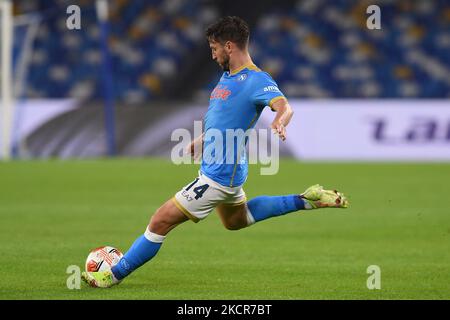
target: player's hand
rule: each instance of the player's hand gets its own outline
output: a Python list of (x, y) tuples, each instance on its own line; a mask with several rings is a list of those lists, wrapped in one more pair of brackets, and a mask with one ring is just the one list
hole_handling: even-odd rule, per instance
[(185, 154), (189, 154), (192, 158), (194, 155), (194, 141), (192, 141), (184, 150)]
[(278, 135), (282, 141), (285, 141), (286, 139), (286, 129), (284, 125), (282, 123), (278, 122), (273, 122), (271, 126), (272, 130), (273, 133)]
[(201, 141), (193, 140), (185, 149), (185, 153), (189, 154), (192, 158), (193, 160), (197, 160), (201, 159), (202, 151), (202, 146), (198, 145), (203, 142)]

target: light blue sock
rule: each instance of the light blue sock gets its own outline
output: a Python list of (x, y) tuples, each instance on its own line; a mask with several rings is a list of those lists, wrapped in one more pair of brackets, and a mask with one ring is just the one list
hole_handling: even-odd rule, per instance
[(120, 280), (128, 276), (132, 272), (153, 258), (156, 254), (160, 248), (165, 237), (150, 232), (147, 227), (146, 232), (136, 240), (130, 248), (124, 255), (119, 262), (111, 269), (116, 279)]
[(248, 219), (250, 224), (267, 219), (273, 217), (280, 216), (292, 212), (311, 208), (309, 204), (302, 199), (299, 195), (288, 195), (286, 196), (261, 196), (254, 198), (247, 202), (249, 213)]

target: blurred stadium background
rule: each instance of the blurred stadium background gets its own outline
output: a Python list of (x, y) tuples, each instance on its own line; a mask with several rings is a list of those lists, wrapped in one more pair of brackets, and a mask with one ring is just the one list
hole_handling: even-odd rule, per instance
[[(237, 6), (230, 6), (228, 1), (191, 0), (81, 1), (48, 0), (42, 1), (2, 1), (4, 18), (11, 11), (12, 19), (4, 19), (2, 44), (5, 64), (12, 67), (11, 76), (3, 64), (2, 81), (3, 157), (31, 158), (54, 157), (88, 157), (110, 155), (135, 156), (167, 156), (173, 144), (168, 137), (174, 127), (191, 127), (194, 119), (200, 120), (208, 104), (209, 95), (222, 73), (210, 57), (210, 51), (204, 36), (204, 28), (219, 17), (230, 14), (242, 16), (251, 26), (251, 53), (257, 65), (271, 74), (295, 107), (312, 107), (311, 115), (305, 111), (304, 121), (314, 130), (326, 136), (337, 134), (335, 140), (355, 138), (355, 132), (361, 132), (368, 138), (355, 143), (363, 150), (342, 154), (299, 154), (296, 150), (312, 149), (300, 141), (281, 150), (285, 154), (314, 159), (406, 159), (450, 159), (448, 104), (450, 93), (450, 6), (446, 0), (402, 1), (386, 0), (377, 2), (381, 9), (381, 30), (369, 30), (366, 25), (368, 7), (373, 1), (326, 1), (320, 0), (286, 1), (244, 1)], [(66, 22), (72, 14), (66, 11), (70, 5), (78, 5), (81, 10), (81, 29), (69, 30)], [(381, 139), (391, 135), (407, 142), (396, 146), (404, 149), (404, 153), (387, 148)], [(342, 138), (338, 132), (348, 115), (350, 124)], [(320, 107), (328, 106), (339, 112), (333, 116)], [(99, 19), (106, 3), (106, 19)], [(12, 46), (7, 45), (7, 34), (12, 35)], [(310, 144), (325, 143), (319, 137)], [(317, 123), (318, 116), (327, 124)], [(373, 121), (362, 120), (370, 116)]]
[[(1, 159), (15, 159), (28, 161), (0, 161), (0, 272), (2, 279), (0, 298), (89, 299), (324, 299), (450, 299), (449, 200), (446, 194), (450, 186), (450, 4), (447, 0), (285, 0), (281, 1), (171, 0), (1, 0)], [(280, 143), (282, 158), (277, 176), (260, 176), (252, 166), (245, 188), (249, 198), (263, 194), (287, 194), (319, 182), (342, 190), (350, 196), (351, 208), (341, 211), (294, 214), (230, 234), (215, 216), (197, 224), (184, 224), (169, 236), (157, 258), (130, 277), (123, 285), (108, 291), (67, 290), (65, 269), (70, 265), (82, 266), (90, 249), (107, 244), (126, 250), (146, 224), (151, 213), (197, 174), (198, 165), (175, 166), (168, 158), (175, 143), (169, 139), (175, 128), (193, 129), (193, 120), (201, 120), (208, 106), (209, 96), (222, 72), (212, 59), (204, 34), (205, 27), (225, 14), (243, 17), (251, 27), (251, 53), (257, 65), (271, 74), (296, 110), (285, 143)], [(367, 266), (375, 264), (382, 268), (382, 290), (367, 290)], [(381, 30), (368, 30), (366, 7), (374, 4), (381, 8)], [(73, 13), (66, 10), (73, 4), (81, 9), (81, 29), (68, 30), (67, 21)], [(274, 114), (265, 109), (258, 125), (267, 128)]]

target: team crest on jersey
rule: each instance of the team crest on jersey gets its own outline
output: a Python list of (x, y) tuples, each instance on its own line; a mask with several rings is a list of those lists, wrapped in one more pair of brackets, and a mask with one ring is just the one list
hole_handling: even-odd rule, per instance
[(247, 79), (247, 74), (241, 74), (243, 75), (239, 75), (237, 78), (237, 81), (243, 81)]

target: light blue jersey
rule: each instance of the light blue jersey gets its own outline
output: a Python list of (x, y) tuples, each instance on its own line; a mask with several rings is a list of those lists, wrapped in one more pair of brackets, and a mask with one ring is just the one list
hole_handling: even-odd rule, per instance
[[(254, 127), (261, 113), (265, 106), (271, 106), (276, 101), (284, 97), (277, 85), (268, 73), (262, 71), (254, 65), (247, 65), (233, 72), (224, 72), (219, 82), (211, 94), (209, 107), (204, 120), (204, 133), (205, 133), (201, 171), (206, 176), (224, 186), (231, 187), (240, 186), (245, 182), (248, 172), (248, 161), (245, 152), (237, 154), (237, 147), (236, 143), (233, 150), (227, 149), (226, 136), (226, 130), (231, 129), (235, 130), (240, 129), (244, 131)], [(218, 131), (222, 132), (223, 141), (221, 153), (214, 146), (214, 136), (210, 133)], [(243, 143), (248, 142), (243, 139)], [(231, 163), (227, 160), (232, 159)]]

